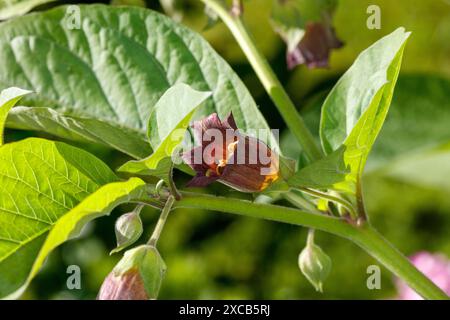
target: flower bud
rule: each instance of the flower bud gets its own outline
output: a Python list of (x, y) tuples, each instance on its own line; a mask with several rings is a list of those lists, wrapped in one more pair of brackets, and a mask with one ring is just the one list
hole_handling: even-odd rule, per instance
[(316, 290), (322, 292), (323, 290), (323, 284), (325, 280), (328, 276), (331, 270), (332, 262), (328, 255), (325, 254), (321, 248), (312, 242), (308, 241), (307, 245), (302, 251), (299, 256), (298, 262), (301, 271), (312, 285), (314, 286)]
[(99, 300), (143, 300), (156, 299), (166, 270), (166, 265), (155, 247), (147, 245), (143, 245), (126, 251), (123, 257), (106, 278), (101, 288), (97, 298)]
[(118, 252), (132, 244), (138, 240), (142, 234), (143, 230), (143, 226), (139, 214), (139, 209), (131, 212), (124, 214), (117, 219), (115, 226), (115, 230), (117, 245), (115, 249), (111, 251), (111, 254)]

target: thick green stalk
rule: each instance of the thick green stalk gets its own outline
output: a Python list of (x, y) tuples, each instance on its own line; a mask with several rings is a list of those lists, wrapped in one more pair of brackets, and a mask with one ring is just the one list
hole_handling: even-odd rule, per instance
[(278, 79), (265, 58), (256, 47), (249, 34), (243, 24), (240, 17), (232, 14), (221, 4), (214, 0), (201, 0), (208, 6), (217, 13), (230, 30), (246, 56), (266, 90), (282, 116), (288, 127), (301, 144), (306, 154), (311, 161), (322, 158), (322, 151), (317, 145), (311, 133), (306, 126), (303, 119), (297, 111), (295, 106)]
[(178, 207), (197, 208), (237, 214), (245, 216), (259, 218), (317, 229), (331, 233), (351, 240), (362, 248), (392, 272), (404, 281), (419, 294), (426, 299), (448, 299), (447, 295), (424, 275), (411, 264), (409, 260), (396, 249), (376, 231), (366, 224), (360, 228), (342, 219), (334, 217), (310, 213), (305, 212), (297, 209), (268, 204), (256, 203), (244, 200), (228, 198), (202, 194), (182, 192), (182, 199), (176, 202), (174, 206)]
[(447, 300), (450, 298), (412, 264), (409, 260), (379, 233), (373, 228), (372, 228), (367, 225), (363, 228), (359, 228), (357, 237), (351, 239), (393, 273), (404, 281), (414, 290), (419, 294), (426, 299), (438, 300), (441, 299)]

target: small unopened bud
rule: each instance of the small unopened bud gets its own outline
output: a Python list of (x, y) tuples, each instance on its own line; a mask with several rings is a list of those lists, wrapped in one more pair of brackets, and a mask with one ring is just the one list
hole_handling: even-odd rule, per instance
[(123, 257), (106, 278), (101, 288), (97, 298), (99, 300), (143, 300), (156, 299), (158, 295), (160, 287), (166, 271), (166, 265), (155, 247), (147, 245), (143, 245), (126, 251)]
[(143, 230), (143, 226), (139, 214), (140, 208), (135, 209), (137, 210), (124, 214), (117, 219), (115, 226), (115, 230), (117, 245), (117, 247), (111, 251), (111, 254), (118, 252), (131, 245), (139, 239), (142, 234)]
[(314, 286), (317, 291), (322, 292), (323, 290), (323, 284), (326, 279), (330, 273), (332, 264), (331, 260), (328, 255), (326, 255), (320, 247), (313, 243), (313, 241), (308, 241), (307, 245), (302, 251), (299, 256), (298, 262), (301, 271), (312, 285)]

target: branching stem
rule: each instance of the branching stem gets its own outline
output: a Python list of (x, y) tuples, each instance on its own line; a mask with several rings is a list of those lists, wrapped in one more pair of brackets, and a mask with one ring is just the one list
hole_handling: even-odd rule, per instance
[(327, 193), (322, 192), (308, 188), (297, 188), (300, 190), (306, 193), (316, 197), (326, 199), (333, 202), (337, 203), (345, 207), (349, 212), (351, 216), (351, 217), (356, 218), (358, 215), (351, 203), (346, 200), (336, 196), (331, 195)]
[(274, 205), (257, 203), (239, 199), (234, 199), (194, 193), (183, 192), (183, 198), (175, 203), (175, 207), (182, 207), (203, 209), (224, 212), (292, 224), (320, 230), (334, 234), (348, 239), (352, 241), (362, 248), (397, 276), (407, 283), (410, 287), (423, 297), (429, 299), (448, 299), (448, 296), (428, 278), (412, 265), (410, 261), (395, 248), (381, 235), (375, 230), (367, 224), (360, 226), (356, 226), (347, 222), (345, 219), (329, 216), (305, 212), (301, 210)]

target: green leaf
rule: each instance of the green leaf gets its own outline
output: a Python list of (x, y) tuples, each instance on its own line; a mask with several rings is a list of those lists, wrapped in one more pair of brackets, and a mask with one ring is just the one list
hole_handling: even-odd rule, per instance
[(46, 3), (56, 1), (54, 0), (0, 0), (0, 20), (6, 20), (16, 16), (19, 16), (25, 14), (30, 11), (34, 8), (38, 6)]
[(400, 68), (404, 46), (409, 35), (403, 28), (400, 28), (383, 38), (361, 53), (355, 62), (341, 78), (332, 90), (325, 101), (322, 110), (320, 134), (324, 151), (329, 155), (344, 145), (343, 161), (351, 170), (350, 176), (345, 178), (348, 182), (346, 189), (355, 190), (357, 182), (362, 173), (369, 153), (382, 126), (387, 114)]
[[(411, 179), (405, 179), (406, 175), (394, 173), (402, 168), (402, 163), (406, 163), (404, 169), (414, 166), (416, 159), (427, 158), (435, 152), (439, 153), (440, 147), (450, 142), (450, 87), (450, 80), (437, 75), (423, 74), (406, 74), (399, 77), (387, 119), (370, 153), (366, 166), (364, 176), (365, 181), (385, 175), (390, 178), (398, 178), (405, 182), (432, 187), (431, 182), (436, 181), (436, 187), (448, 190), (442, 180), (445, 176), (430, 162), (428, 167), (422, 166), (420, 172), (411, 172)], [(320, 112), (320, 108), (325, 97), (321, 92), (306, 102), (303, 114), (305, 121), (312, 132), (317, 132), (319, 127), (318, 119)], [(285, 155), (298, 159), (302, 155), (302, 151), (290, 132), (285, 131), (281, 136), (280, 145)], [(441, 162), (440, 170), (446, 170), (446, 166)], [(422, 184), (421, 177), (425, 178)]]
[[(364, 120), (368, 120), (373, 127), (375, 120), (384, 120), (385, 112), (389, 105), (393, 90), (396, 82), (405, 43), (409, 35), (402, 27), (381, 39), (365, 50), (360, 54), (353, 64), (339, 80), (326, 99), (322, 107), (320, 134), (324, 150), (328, 155), (337, 149), (349, 139), (352, 134), (360, 133)], [(382, 119), (374, 118), (374, 111), (380, 110)], [(375, 135), (379, 132), (375, 130)]]
[(25, 95), (31, 93), (29, 91), (14, 87), (11, 87), (0, 92), (0, 146), (4, 145), (3, 144), (3, 136), (5, 123), (8, 113), (21, 98)]
[[(173, 130), (182, 124), (184, 125), (188, 124), (193, 113), (207, 98), (211, 96), (211, 92), (201, 92), (193, 89), (189, 86), (185, 84), (177, 84), (167, 90), (159, 100), (156, 105), (150, 117), (148, 127), (148, 136), (153, 149), (158, 150), (165, 141), (173, 135)], [(172, 138), (180, 142), (184, 136), (184, 131), (182, 134)], [(169, 156), (171, 155), (171, 151), (166, 151)]]
[[(149, 130), (148, 134), (151, 146), (154, 150), (153, 154), (143, 160), (135, 161), (130, 161), (118, 169), (118, 171), (139, 174), (144, 174), (155, 175), (161, 177), (166, 175), (172, 163), (167, 158), (171, 157), (173, 152), (185, 137), (186, 130), (196, 110), (211, 94), (210, 92), (202, 92), (194, 90), (186, 84), (177, 84), (166, 91), (157, 103), (149, 120)], [(160, 164), (160, 163), (162, 159), (166, 159)]]
[(98, 300), (153, 300), (157, 298), (160, 288), (166, 272), (166, 265), (156, 247), (148, 245), (142, 245), (125, 252), (122, 258), (107, 277), (102, 286), (98, 295)]
[(101, 161), (87, 152), (60, 142), (54, 142), (36, 138), (31, 138), (18, 142), (6, 144), (0, 148), (0, 298), (16, 290), (23, 284), (29, 273), (40, 248), (44, 242), (48, 233), (60, 218), (101, 186), (117, 180), (113, 172)]
[(80, 203), (59, 218), (53, 225), (34, 262), (30, 272), (24, 284), (15, 292), (10, 296), (14, 297), (21, 295), (31, 281), (41, 268), (47, 256), (58, 246), (74, 237), (78, 236), (84, 226), (89, 222), (101, 216), (107, 215), (119, 204), (145, 197), (146, 184), (140, 178), (131, 178), (127, 181), (121, 182), (114, 182), (104, 185), (81, 201)]
[[(213, 92), (201, 114), (205, 116), (215, 112), (222, 118), (232, 111), (240, 129), (244, 132), (250, 129), (268, 129), (267, 124), (245, 86), (229, 66), (200, 35), (178, 24), (169, 18), (150, 10), (134, 7), (115, 7), (100, 5), (79, 5), (79, 12), (68, 7), (59, 7), (46, 12), (29, 15), (5, 22), (0, 29), (0, 59), (3, 63), (0, 75), (0, 87), (19, 86), (33, 90), (35, 94), (23, 99), (23, 106), (34, 107), (30, 110), (19, 109), (10, 115), (8, 124), (28, 129), (43, 130), (52, 134), (68, 138), (86, 138), (90, 142), (94, 141), (114, 148), (138, 158), (150, 154), (150, 146), (142, 147), (147, 129), (148, 120), (158, 100), (166, 90), (176, 83), (185, 83), (197, 90)], [(117, 131), (123, 130), (121, 137), (127, 136), (126, 143), (119, 144)], [(61, 116), (51, 117), (49, 111), (38, 108), (51, 108)], [(105, 129), (95, 130), (94, 120), (99, 121)], [(64, 123), (67, 118), (76, 119), (75, 123)], [(115, 132), (105, 127), (116, 127)], [(46, 126), (39, 124), (42, 119)]]
[(136, 158), (142, 158), (148, 155), (151, 151), (145, 133), (136, 130), (118, 126), (106, 121), (90, 118), (65, 115), (50, 108), (19, 107), (12, 108), (8, 117), (7, 125), (12, 128), (27, 130), (35, 130), (49, 132), (56, 136), (64, 137), (76, 141), (84, 141), (98, 143), (122, 152)]
[(156, 299), (159, 293), (160, 288), (163, 280), (165, 276), (167, 268), (165, 263), (156, 247), (155, 248), (147, 245), (136, 248), (138, 250), (143, 247), (145, 248), (145, 255), (141, 259), (140, 266), (139, 270), (143, 279), (145, 289), (151, 300), (152, 299)]
[(402, 157), (394, 161), (377, 172), (377, 173), (409, 183), (430, 188), (435, 188), (445, 192), (450, 192), (450, 143), (449, 145), (434, 149), (427, 152), (423, 152), (408, 156)]
[(349, 168), (344, 161), (345, 147), (342, 147), (330, 155), (311, 164), (305, 167), (300, 170), (288, 180), (288, 184), (292, 187), (301, 187), (317, 189), (335, 189), (348, 191), (352, 190), (346, 190), (346, 186), (345, 182), (349, 174), (351, 173)]

